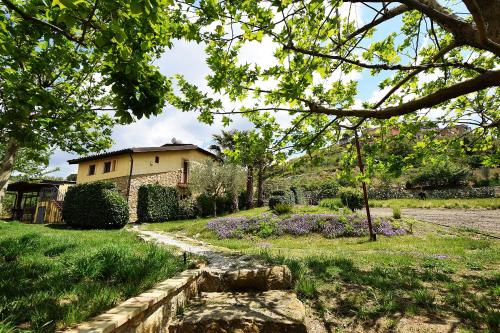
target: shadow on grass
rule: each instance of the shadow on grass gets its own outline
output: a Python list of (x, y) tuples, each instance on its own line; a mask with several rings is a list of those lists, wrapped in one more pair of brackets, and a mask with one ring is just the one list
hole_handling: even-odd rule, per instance
[(457, 326), (453, 321), (459, 321), (462, 326), (474, 330), (487, 329), (493, 332), (499, 332), (500, 318), (498, 296), (499, 298), (500, 273), (487, 277), (464, 275), (452, 278), (452, 272), (438, 260), (428, 260), (419, 267), (378, 267), (367, 270), (361, 270), (350, 259), (334, 258), (310, 257), (300, 260), (266, 256), (268, 260), (277, 263), (288, 264), (295, 278), (297, 293), (304, 299), (308, 299), (320, 313), (328, 311), (336, 321), (373, 328), (380, 318), (386, 318), (395, 326), (402, 316), (420, 315), (429, 323), (449, 323), (452, 332)]
[(136, 241), (133, 236), (108, 233), (75, 234), (71, 232), (58, 235), (52, 233), (44, 234), (43, 229), (24, 231), (22, 224), (8, 234), (0, 235), (0, 332), (22, 331), (22, 329), (38, 332), (51, 332), (89, 318), (106, 310), (126, 299), (152, 287), (155, 283), (173, 275), (185, 268), (181, 260), (164, 249)]

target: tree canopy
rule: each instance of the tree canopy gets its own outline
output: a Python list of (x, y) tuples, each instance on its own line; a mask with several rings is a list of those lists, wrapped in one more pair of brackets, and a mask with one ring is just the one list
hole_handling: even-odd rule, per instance
[[(211, 72), (207, 79), (208, 86), (212, 91), (241, 104), (239, 109), (225, 110), (222, 102), (180, 77), (178, 82), (184, 95), (170, 101), (184, 110), (195, 109), (200, 110), (200, 119), (210, 123), (216, 114), (227, 116), (244, 114), (258, 125), (275, 121), (274, 113), (288, 112), (293, 118), (290, 127), (282, 130), (279, 149), (316, 149), (338, 139), (341, 129), (351, 129), (359, 127), (382, 127), (404, 122), (414, 124), (431, 121), (438, 126), (452, 126), (459, 123), (469, 124), (473, 131), (481, 131), (483, 138), (498, 136), (500, 121), (499, 106), (500, 6), (500, 0), (481, 0), (449, 1), (445, 4), (435, 0), (365, 1), (324, 1), (320, 0), (298, 1), (283, 0), (279, 1), (199, 1), (176, 1), (189, 19), (189, 24), (200, 30), (202, 39), (205, 43)], [(257, 50), (262, 42), (273, 45), (274, 62), (264, 67), (256, 61), (241, 61), (241, 54), (244, 47)], [(376, 83), (374, 96), (360, 90), (359, 77), (371, 77)]]
[(127, 123), (141, 117), (159, 114), (162, 110), (171, 86), (168, 80), (151, 63), (176, 34), (176, 25), (168, 23), (175, 20), (176, 12), (168, 10), (170, 3), (162, 0), (133, 1), (84, 1), (54, 0), (50, 2), (38, 0), (21, 1), (17, 0), (0, 0), (0, 144), (6, 147), (0, 165), (0, 191), (4, 190), (20, 148), (43, 152), (54, 147), (67, 151), (84, 154), (93, 151), (99, 151), (110, 146), (111, 127), (118, 121)]

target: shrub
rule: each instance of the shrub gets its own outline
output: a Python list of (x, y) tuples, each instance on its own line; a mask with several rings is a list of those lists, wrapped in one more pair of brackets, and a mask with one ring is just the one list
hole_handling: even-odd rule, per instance
[(401, 219), (401, 208), (396, 206), (392, 208), (393, 213), (391, 214), (393, 214), (393, 218), (396, 219)]
[(286, 214), (291, 212), (293, 207), (291, 204), (283, 203), (279, 203), (274, 206), (273, 212), (277, 214), (278, 215)]
[(196, 200), (192, 198), (187, 198), (185, 199), (179, 200), (179, 207), (178, 212), (177, 219), (193, 219), (200, 215), (200, 211), (198, 206)]
[(342, 188), (339, 192), (340, 198), (343, 205), (349, 208), (353, 211), (357, 209), (361, 209), (364, 205), (364, 201), (362, 192), (358, 189), (352, 188)]
[(120, 228), (127, 224), (129, 220), (129, 212), (128, 205), (125, 199), (117, 192), (115, 184), (108, 182), (94, 182), (77, 185), (69, 188), (65, 197), (62, 214), (64, 220), (68, 225), (79, 228), (94, 229), (109, 229)]
[(280, 204), (285, 205), (293, 205), (293, 201), (294, 202), (289, 196), (277, 195), (273, 195), (275, 196), (270, 197), (269, 202), (269, 206), (271, 210), (274, 210), (275, 209), (276, 205)]
[(179, 205), (178, 193), (176, 188), (162, 186), (158, 184), (149, 184), (147, 185), (143, 185), (139, 188), (137, 210), (138, 220), (142, 222), (158, 222), (172, 220), (176, 219), (178, 215)]
[(342, 202), (340, 198), (332, 198), (328, 199), (323, 199), (319, 202), (319, 206), (321, 207), (328, 208), (332, 210), (338, 210), (338, 209), (343, 207)]
[(230, 211), (231, 205), (231, 198), (229, 195), (225, 196), (219, 196), (215, 198), (205, 193), (203, 193), (198, 196), (196, 200), (199, 211), (202, 216), (214, 216), (214, 199), (216, 205), (217, 209), (216, 213), (219, 215)]
[(310, 184), (303, 186), (304, 195), (308, 204), (314, 205), (318, 205), (321, 200), (327, 198), (332, 198), (338, 196), (338, 184), (330, 180), (328, 181)]
[(423, 186), (431, 188), (454, 187), (465, 183), (472, 173), (466, 167), (455, 163), (446, 158), (436, 158), (431, 160), (415, 171), (415, 173), (411, 176), (408, 184), (410, 187)]

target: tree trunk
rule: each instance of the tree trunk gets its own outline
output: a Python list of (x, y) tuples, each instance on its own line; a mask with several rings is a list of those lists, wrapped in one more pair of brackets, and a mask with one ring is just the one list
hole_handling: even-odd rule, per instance
[(213, 213), (214, 217), (217, 217), (217, 196), (214, 196), (213, 199)]
[[(367, 218), (370, 237), (370, 241), (376, 241), (376, 235), (373, 229), (370, 210), (366, 182), (364, 181), (363, 180), (362, 185), (364, 200), (366, 211)], [(361, 153), (361, 149), (357, 132), (357, 130), (355, 130), (355, 140), (357, 153), (358, 165), (361, 173), (364, 173), (364, 166), (362, 160)]]
[(239, 193), (235, 192), (231, 194), (231, 196), (232, 202), (231, 207), (232, 205), (231, 210), (234, 214), (234, 212), (239, 212), (238, 194)]
[(13, 169), (14, 164), (17, 153), (18, 153), (19, 147), (17, 143), (14, 139), (10, 139), (8, 143), (5, 153), (1, 161), (0, 168), (0, 212), (3, 210), (2, 201), (6, 191)]
[(247, 209), (249, 209), (253, 208), (253, 190), (254, 192), (253, 185), (253, 173), (254, 169), (253, 165), (249, 165), (247, 168), (247, 190), (246, 188), (247, 196), (247, 201), (246, 206), (247, 204)]
[(257, 202), (257, 206), (261, 208), (264, 204), (264, 180), (265, 168), (264, 164), (259, 166), (258, 176), (257, 195), (258, 195)]

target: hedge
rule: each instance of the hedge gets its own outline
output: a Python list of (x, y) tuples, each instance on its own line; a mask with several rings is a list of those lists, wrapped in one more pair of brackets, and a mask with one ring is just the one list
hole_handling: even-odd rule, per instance
[(79, 228), (92, 229), (113, 229), (120, 228), (127, 224), (129, 220), (129, 210), (127, 201), (119, 194), (114, 183), (101, 181), (77, 185), (69, 188), (65, 197), (62, 214), (64, 220), (68, 225)]
[(273, 210), (278, 204), (283, 205), (291, 205), (295, 204), (296, 200), (296, 198), (294, 194), (295, 193), (290, 190), (276, 190), (271, 193), (271, 196), (268, 203), (271, 210)]
[[(478, 198), (488, 198), (496, 196), (494, 187), (480, 187), (476, 188), (472, 187), (464, 187), (462, 188), (455, 188), (432, 190), (423, 190), (427, 198), (444, 199), (450, 199), (457, 198), (455, 199)], [(386, 200), (389, 199), (404, 199), (419, 198), (418, 194), (422, 191), (411, 191), (399, 188), (369, 188), (368, 193), (370, 199)]]
[(364, 199), (361, 190), (354, 188), (341, 188), (339, 192), (339, 194), (341, 201), (343, 205), (349, 208), (353, 211), (357, 209), (361, 209), (364, 205)]
[(177, 219), (179, 210), (179, 202), (177, 189), (174, 187), (167, 187), (156, 184), (150, 184), (146, 185), (142, 185), (139, 189), (138, 194), (137, 212), (138, 220), (141, 222), (159, 222), (173, 220)]

